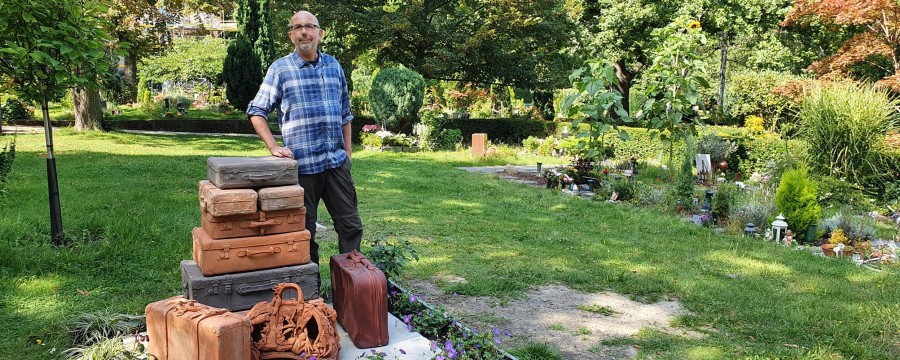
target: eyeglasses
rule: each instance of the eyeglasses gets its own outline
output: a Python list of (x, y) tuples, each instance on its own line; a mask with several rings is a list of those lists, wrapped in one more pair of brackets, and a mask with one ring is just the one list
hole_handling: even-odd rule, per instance
[(291, 25), (289, 28), (293, 31), (301, 31), (312, 32), (318, 29), (320, 29), (320, 26), (315, 24), (299, 24), (295, 25)]

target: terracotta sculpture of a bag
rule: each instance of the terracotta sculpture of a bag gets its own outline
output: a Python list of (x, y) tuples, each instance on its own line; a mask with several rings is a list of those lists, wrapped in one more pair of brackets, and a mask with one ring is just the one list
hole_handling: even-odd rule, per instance
[[(340, 340), (336, 328), (336, 312), (319, 299), (304, 301), (301, 288), (295, 283), (280, 283), (274, 287), (274, 297), (271, 303), (261, 302), (254, 306), (247, 315), (250, 319), (253, 329), (251, 334), (255, 346), (260, 352), (260, 359), (306, 359), (314, 356), (319, 359), (328, 360), (337, 360), (340, 349)], [(287, 290), (293, 290), (297, 297), (284, 299), (282, 295)]]

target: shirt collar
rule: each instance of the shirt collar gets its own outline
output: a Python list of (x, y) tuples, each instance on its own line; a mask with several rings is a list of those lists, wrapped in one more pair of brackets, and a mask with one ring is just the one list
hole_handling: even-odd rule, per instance
[[(292, 53), (292, 57), (297, 65), (301, 68), (307, 65), (312, 66), (310, 63), (302, 59), (295, 49)], [(318, 64), (322, 64), (323, 55), (322, 51), (317, 49), (317, 58)]]

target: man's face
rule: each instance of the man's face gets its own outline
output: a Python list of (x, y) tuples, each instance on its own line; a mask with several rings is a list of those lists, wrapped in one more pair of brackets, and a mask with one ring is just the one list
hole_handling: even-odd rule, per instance
[(291, 19), (291, 28), (289, 31), (289, 37), (299, 54), (304, 54), (311, 55), (316, 53), (318, 44), (324, 33), (319, 26), (318, 20), (311, 13), (301, 12), (294, 15)]

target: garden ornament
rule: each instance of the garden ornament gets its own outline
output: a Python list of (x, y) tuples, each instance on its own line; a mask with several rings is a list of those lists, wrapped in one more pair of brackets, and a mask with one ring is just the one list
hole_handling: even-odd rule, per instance
[(792, 243), (794, 239), (794, 235), (791, 230), (787, 230), (786, 234), (783, 240), (784, 244), (790, 246)]
[(773, 241), (779, 242), (782, 238), (786, 231), (788, 227), (788, 225), (785, 221), (784, 215), (780, 213), (776, 218), (776, 220), (772, 222), (772, 229), (774, 233)]
[(842, 243), (838, 243), (833, 249), (834, 252), (837, 257), (841, 257), (843, 254), (843, 250), (845, 247), (846, 246)]
[[(261, 302), (254, 306), (247, 315), (250, 319), (253, 329), (251, 333), (254, 345), (260, 350), (262, 359), (272, 358), (287, 359), (303, 359), (314, 356), (319, 359), (337, 360), (340, 348), (340, 340), (336, 328), (337, 313), (320, 299), (304, 301), (301, 288), (295, 283), (281, 283), (275, 286), (273, 299), (271, 303)], [(293, 290), (297, 294), (296, 298), (283, 299), (282, 295), (285, 290)]]
[(743, 232), (744, 236), (749, 237), (755, 236), (758, 230), (753, 223), (748, 223), (743, 230)]

